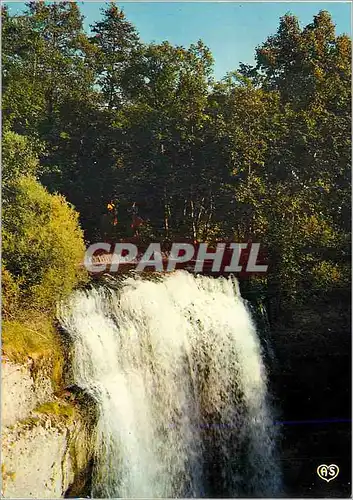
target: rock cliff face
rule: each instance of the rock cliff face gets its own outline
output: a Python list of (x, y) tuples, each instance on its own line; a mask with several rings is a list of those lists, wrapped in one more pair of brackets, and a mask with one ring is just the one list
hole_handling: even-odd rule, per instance
[(26, 365), (21, 365), (13, 363), (5, 358), (2, 363), (2, 395), (1, 399), (2, 405), (2, 412), (1, 416), (2, 426), (8, 426), (12, 425), (18, 421), (28, 417), (31, 411), (43, 403), (52, 400), (54, 396), (51, 381), (44, 374), (38, 375), (34, 378), (32, 371), (32, 364), (29, 360)]
[[(66, 496), (82, 496), (89, 482), (92, 459), (91, 445), (92, 433), (92, 425), (74, 400), (68, 403), (54, 396), (50, 379), (40, 373), (33, 377), (30, 364), (22, 366), (3, 359), (2, 366), (2, 496), (6, 498), (60, 498)], [(62, 407), (71, 410), (64, 412), (56, 411)]]

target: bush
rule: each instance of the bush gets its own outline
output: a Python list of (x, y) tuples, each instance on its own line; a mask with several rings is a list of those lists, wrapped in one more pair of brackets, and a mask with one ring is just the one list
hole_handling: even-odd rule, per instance
[(2, 264), (2, 278), (1, 282), (2, 288), (2, 308), (4, 317), (15, 317), (16, 311), (18, 310), (19, 304), (20, 288), (19, 284), (7, 269)]
[(78, 213), (68, 205), (62, 196), (49, 194), (45, 188), (31, 176), (22, 176), (8, 183), (6, 204), (3, 210), (3, 263), (5, 267), (5, 304), (7, 309), (11, 310), (11, 297), (15, 298), (24, 308), (47, 312), (53, 311), (57, 302), (67, 296), (74, 287), (86, 281), (87, 275), (80, 265), (83, 259), (85, 249), (82, 232), (78, 223)]
[(15, 320), (3, 320), (2, 342), (3, 350), (7, 357), (11, 360), (18, 363), (24, 363), (29, 356), (33, 360), (32, 371), (33, 376), (35, 372), (44, 370), (51, 379), (55, 388), (61, 386), (64, 361), (64, 356), (62, 343), (51, 318), (45, 314), (31, 313), (29, 316), (28, 311), (19, 311)]

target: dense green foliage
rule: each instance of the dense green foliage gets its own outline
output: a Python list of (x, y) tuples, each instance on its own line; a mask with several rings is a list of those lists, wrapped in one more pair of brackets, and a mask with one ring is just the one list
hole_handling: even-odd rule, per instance
[(81, 281), (80, 274), (84, 275), (79, 266), (84, 254), (84, 246), (82, 236), (77, 223), (78, 215), (65, 201), (62, 196), (49, 194), (44, 187), (33, 178), (24, 176), (11, 184), (3, 212), (3, 264), (14, 279), (20, 290), (19, 300), (28, 307), (50, 311), (58, 300), (64, 297)]
[(62, 195), (50, 194), (36, 178), (42, 170), (37, 154), (43, 150), (41, 144), (28, 136), (20, 135), (11, 131), (4, 131), (2, 146), (3, 199), (2, 222), (2, 273), (3, 349), (12, 360), (21, 361), (29, 355), (36, 362), (36, 366), (44, 360), (55, 384), (60, 385), (63, 366), (63, 357), (60, 339), (53, 325), (56, 309), (56, 303), (69, 295), (73, 288), (86, 281), (86, 273), (78, 266), (82, 261), (85, 249), (83, 235), (78, 223), (78, 213), (67, 203)]
[(50, 194), (34, 177), (39, 171), (39, 162), (28, 137), (5, 131), (3, 139), (3, 212), (2, 222), (3, 310), (6, 317), (19, 318), (23, 309), (53, 313), (56, 302), (70, 293), (74, 287), (85, 280), (85, 274), (79, 266), (84, 254), (83, 234), (78, 225), (78, 214), (65, 200), (61, 195)]
[[(270, 270), (261, 286), (280, 303), (306, 301), (309, 289), (310, 296), (346, 286), (349, 280), (350, 226), (350, 203), (351, 41), (347, 35), (337, 36), (330, 15), (322, 10), (307, 27), (301, 28), (297, 19), (289, 14), (280, 19), (279, 30), (256, 49), (256, 67), (242, 65), (219, 82), (213, 79), (213, 56), (201, 40), (187, 48), (168, 44), (143, 44), (133, 26), (114, 3), (106, 6), (101, 19), (92, 26), (91, 35), (85, 34), (78, 6), (70, 2), (48, 4), (31, 2), (24, 16), (12, 16), (3, 8), (3, 119), (5, 127), (20, 156), (27, 149), (39, 155), (41, 168), (29, 161), (13, 165), (13, 153), (8, 152), (8, 178), (36, 170), (40, 180), (50, 191), (62, 193), (78, 210), (87, 241), (131, 236), (131, 205), (136, 202), (145, 223), (141, 230), (142, 236), (156, 240), (188, 238), (209, 241), (226, 239), (259, 241), (268, 250)], [(38, 243), (61, 229), (51, 216), (44, 216), (29, 227), (35, 204), (44, 204), (48, 210), (66, 211), (73, 231), (74, 220), (59, 198), (52, 199), (30, 179), (20, 181), (12, 201), (24, 208), (9, 206), (7, 218), (18, 216), (15, 229), (21, 239), (39, 235), (33, 247), (38, 253), (38, 263), (51, 262), (49, 252)], [(27, 273), (28, 255), (21, 250), (9, 271)], [(112, 201), (116, 204), (118, 224), (114, 225), (107, 212), (107, 204)], [(9, 252), (14, 252), (14, 242), (5, 237), (4, 252), (6, 266)], [(50, 288), (57, 286), (57, 277), (46, 275)], [(63, 257), (59, 269), (69, 265), (67, 257)], [(30, 291), (38, 282), (27, 282)]]

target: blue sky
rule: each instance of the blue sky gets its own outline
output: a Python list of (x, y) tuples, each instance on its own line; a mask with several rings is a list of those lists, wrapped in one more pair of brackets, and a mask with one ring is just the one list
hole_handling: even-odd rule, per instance
[[(236, 69), (240, 62), (254, 63), (254, 48), (260, 44), (271, 34), (275, 33), (278, 26), (279, 18), (287, 12), (294, 14), (300, 19), (302, 25), (306, 25), (312, 21), (313, 16), (321, 10), (326, 10), (331, 13), (338, 34), (343, 33), (351, 34), (351, 2), (332, 2), (255, 2), (155, 2), (116, 2), (124, 11), (127, 17), (135, 26), (144, 42), (160, 42), (166, 40), (174, 44), (187, 46), (201, 38), (211, 50), (215, 59), (215, 76), (220, 79), (229, 71)], [(100, 19), (100, 9), (104, 6), (104, 2), (87, 2), (78, 2), (85, 18), (85, 26), (89, 30), (89, 25)], [(9, 2), (9, 6), (14, 13), (22, 10), (25, 4), (17, 2)]]

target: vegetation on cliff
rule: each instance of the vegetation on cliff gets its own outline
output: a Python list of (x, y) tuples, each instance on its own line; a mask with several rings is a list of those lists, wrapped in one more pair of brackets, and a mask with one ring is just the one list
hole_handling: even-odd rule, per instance
[(3, 337), (3, 350), (12, 360), (21, 361), (29, 357), (37, 361), (43, 358), (52, 365), (52, 378), (55, 383), (60, 382), (63, 359), (60, 340), (53, 325), (57, 302), (69, 295), (73, 288), (85, 282), (86, 274), (79, 266), (84, 254), (84, 247), (83, 235), (78, 223), (78, 214), (65, 200), (63, 196), (49, 193), (36, 177), (40, 166), (38, 158), (28, 138), (19, 135), (11, 131), (5, 131), (3, 141), (3, 191), (2, 244), (3, 256), (2, 261)]

